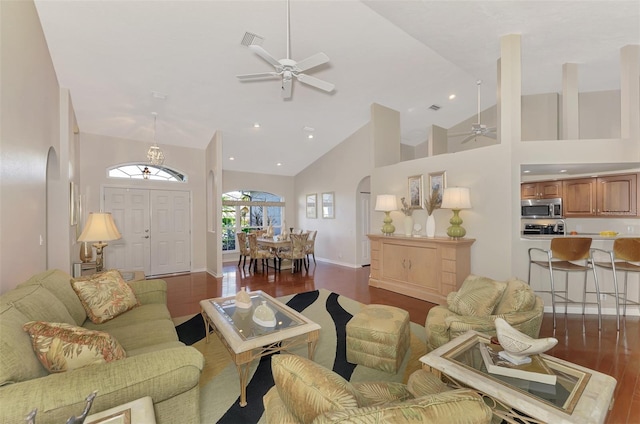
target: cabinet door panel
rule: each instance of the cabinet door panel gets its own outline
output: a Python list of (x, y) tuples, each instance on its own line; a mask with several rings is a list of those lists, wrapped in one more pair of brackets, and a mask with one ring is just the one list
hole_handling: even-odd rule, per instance
[(636, 193), (637, 179), (635, 174), (631, 175), (626, 175), (603, 177), (598, 178), (598, 183), (597, 187), (598, 193), (598, 214), (611, 216), (618, 215), (628, 216), (629, 215), (636, 215)]
[(522, 184), (521, 185), (521, 198), (524, 199), (538, 199), (537, 183), (524, 183)]
[(585, 179), (577, 179), (564, 181), (563, 188), (564, 197), (563, 206), (565, 217), (584, 216), (593, 216), (596, 212), (596, 185), (594, 179), (589, 178)]
[(414, 247), (407, 250), (408, 264), (407, 282), (416, 284), (434, 291), (440, 293), (440, 282), (438, 276), (439, 271), (437, 249), (426, 247)]
[(382, 260), (382, 274), (383, 278), (386, 278), (403, 281), (406, 279), (407, 271), (407, 247), (398, 245), (383, 243)]

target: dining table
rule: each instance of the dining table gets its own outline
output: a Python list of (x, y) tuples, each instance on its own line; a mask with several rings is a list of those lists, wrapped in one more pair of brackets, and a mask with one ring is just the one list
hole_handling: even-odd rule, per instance
[[(277, 237), (258, 237), (257, 240), (258, 245), (271, 250), (275, 253), (282, 248), (292, 248), (292, 243), (290, 239), (285, 240), (281, 240)], [(292, 265), (290, 260), (284, 259), (281, 264), (279, 268), (282, 269), (291, 269)], [(278, 267), (275, 268), (278, 269)]]

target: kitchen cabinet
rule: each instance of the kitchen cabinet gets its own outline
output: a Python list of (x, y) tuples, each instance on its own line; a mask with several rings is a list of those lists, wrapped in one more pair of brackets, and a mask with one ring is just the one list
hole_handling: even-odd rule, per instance
[(565, 180), (563, 184), (563, 202), (564, 214), (566, 218), (579, 217), (622, 217), (637, 216), (638, 209), (637, 204), (637, 174), (623, 174), (598, 177)]
[(466, 238), (460, 239), (393, 236), (375, 235), (368, 235), (371, 242), (371, 259), (369, 285), (373, 287), (381, 288), (435, 303), (440, 304), (445, 303), (447, 294), (458, 289), (470, 272), (470, 249), (475, 240)]
[(562, 197), (562, 192), (563, 186), (562, 181), (553, 180), (555, 181), (546, 181), (526, 183), (521, 183), (521, 199), (539, 199), (558, 198)]

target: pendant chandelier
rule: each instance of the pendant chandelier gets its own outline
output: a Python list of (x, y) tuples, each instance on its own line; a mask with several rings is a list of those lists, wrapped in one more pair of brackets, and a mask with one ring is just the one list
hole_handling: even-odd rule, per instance
[(151, 112), (154, 117), (154, 128), (153, 145), (148, 149), (147, 155), (148, 163), (152, 165), (162, 165), (164, 161), (164, 155), (162, 151), (158, 146), (156, 142), (156, 129), (157, 113), (155, 112)]

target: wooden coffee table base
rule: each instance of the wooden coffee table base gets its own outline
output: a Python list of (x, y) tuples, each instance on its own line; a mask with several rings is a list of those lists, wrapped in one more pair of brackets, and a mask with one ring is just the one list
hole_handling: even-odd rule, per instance
[(282, 352), (289, 351), (304, 344), (308, 345), (308, 357), (312, 361), (320, 332), (320, 327), (316, 324), (310, 321), (307, 323), (308, 329), (295, 334), (287, 335), (286, 331), (278, 333), (282, 336), (279, 340), (272, 340), (263, 346), (254, 347), (240, 352), (235, 352), (227, 339), (230, 333), (225, 333), (221, 331), (206, 310), (202, 309), (201, 314), (205, 325), (206, 343), (209, 343), (209, 334), (213, 330), (228, 351), (237, 369), (240, 381), (241, 394), (240, 395), (240, 406), (243, 407), (247, 405), (246, 396), (246, 388), (250, 368), (253, 361), (267, 355)]

